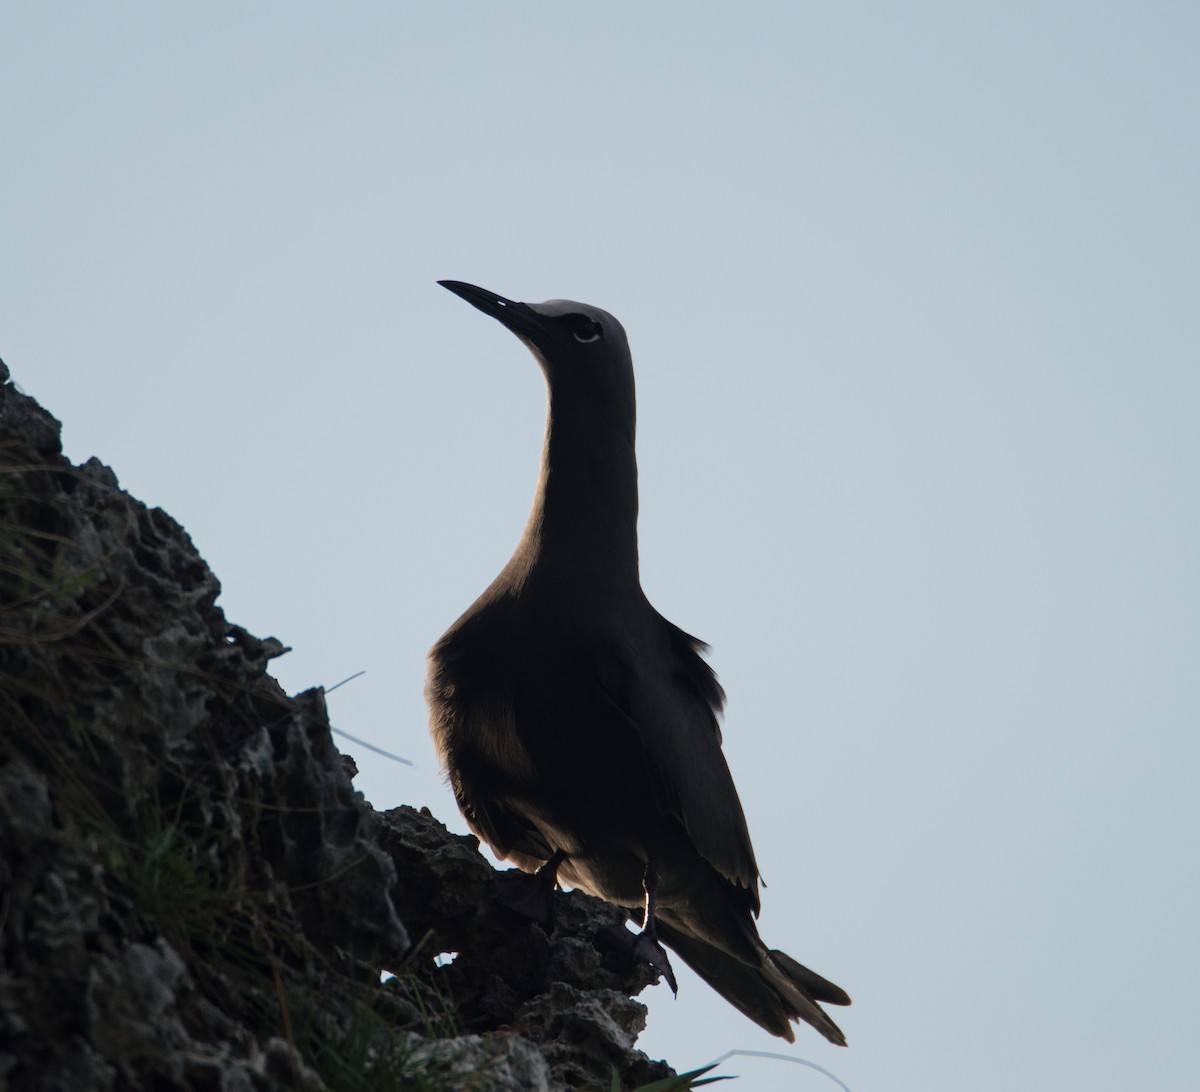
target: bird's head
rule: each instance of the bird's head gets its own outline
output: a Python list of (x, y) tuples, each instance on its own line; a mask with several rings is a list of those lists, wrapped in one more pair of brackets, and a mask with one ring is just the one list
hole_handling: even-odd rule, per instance
[(564, 300), (553, 300), (532, 304), (510, 300), (484, 289), (460, 281), (444, 280), (439, 283), (480, 310), (498, 320), (526, 344), (540, 363), (552, 391), (564, 393), (569, 390), (632, 394), (633, 374), (630, 350), (625, 332), (619, 321), (606, 311), (586, 304)]

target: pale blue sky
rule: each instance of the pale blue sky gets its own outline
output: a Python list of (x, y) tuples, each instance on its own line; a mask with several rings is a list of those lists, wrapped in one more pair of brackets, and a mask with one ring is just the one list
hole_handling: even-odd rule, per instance
[[(64, 421), (67, 453), (112, 464), (126, 489), (182, 521), (222, 581), (230, 620), (295, 647), (276, 667), (289, 690), (368, 673), (329, 697), (334, 723), (415, 760), (411, 771), (357, 750), (360, 789), (379, 807), (412, 802), (465, 830), (435, 766), (421, 696), (424, 651), (504, 564), (528, 512), (544, 421), (542, 379), (517, 339), (433, 283), (461, 278), (518, 299), (577, 298), (612, 310), (628, 328), (639, 379), (643, 584), (660, 611), (705, 639), (730, 698), (725, 744), (766, 877), (764, 937), (850, 990), (846, 1052), (802, 1028), (795, 1053), (834, 1070), (855, 1091), (1194, 1088), (1200, 905), (1196, 860), (1200, 646), (1200, 342), (1195, 321), (1200, 290), (1200, 7), (1183, 3), (416, 5), (7, 3), (0, 8), (0, 352), (19, 383)], [(686, 1069), (734, 1048), (781, 1049), (688, 973), (678, 1000), (653, 990), (644, 1049)], [(809, 1069), (740, 1059), (723, 1066), (756, 1091), (834, 1087)]]

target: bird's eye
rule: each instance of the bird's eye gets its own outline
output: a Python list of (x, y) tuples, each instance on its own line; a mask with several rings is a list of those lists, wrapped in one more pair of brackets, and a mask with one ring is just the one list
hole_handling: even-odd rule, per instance
[(600, 323), (584, 315), (572, 315), (570, 319), (570, 327), (572, 334), (576, 341), (585, 344), (594, 342), (600, 339), (602, 335), (602, 329)]

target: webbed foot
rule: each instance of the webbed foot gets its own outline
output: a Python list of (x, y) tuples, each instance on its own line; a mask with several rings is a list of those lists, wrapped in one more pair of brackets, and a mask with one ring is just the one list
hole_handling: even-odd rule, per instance
[(665, 949), (658, 940), (653, 927), (653, 918), (650, 927), (635, 935), (632, 953), (634, 960), (644, 962), (657, 974), (664, 978), (676, 997), (678, 992), (677, 981)]
[(554, 907), (553, 893), (557, 883), (557, 870), (567, 855), (557, 850), (549, 860), (535, 872), (529, 873), (517, 868), (496, 873), (493, 880), (496, 901), (522, 916), (546, 925), (552, 923)]

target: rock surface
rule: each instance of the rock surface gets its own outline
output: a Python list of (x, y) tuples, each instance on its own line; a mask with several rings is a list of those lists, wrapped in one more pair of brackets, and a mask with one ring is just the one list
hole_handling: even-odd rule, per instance
[(558, 894), (552, 929), (525, 922), (490, 898), (494, 874), (472, 838), (453, 835), (426, 811), (403, 807), (377, 814), (352, 786), (353, 765), (334, 747), (321, 691), (287, 696), (265, 669), (284, 646), (231, 625), (215, 603), (220, 586), (177, 522), (121, 492), (113, 472), (94, 459), (76, 468), (61, 455), (58, 421), (13, 386), (0, 363), (0, 1088), (50, 1090), (453, 1089), (609, 1089), (613, 1066), (626, 1089), (673, 1073), (634, 1048), (646, 1010), (630, 998), (648, 983), (606, 939), (623, 927), (624, 913), (578, 893)]

